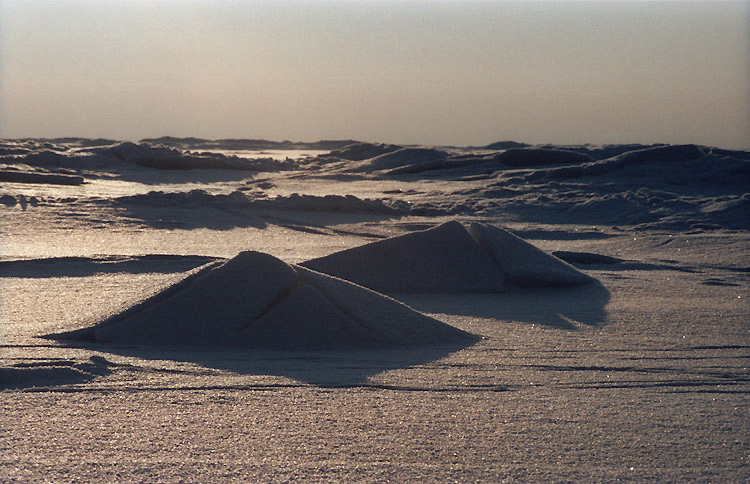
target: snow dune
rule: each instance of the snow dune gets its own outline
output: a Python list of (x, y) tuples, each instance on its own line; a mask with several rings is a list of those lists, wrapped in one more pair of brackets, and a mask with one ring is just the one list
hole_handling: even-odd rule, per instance
[(226, 262), (207, 265), (194, 271), (183, 280), (121, 313), (116, 314), (94, 326), (66, 333), (47, 336), (52, 339), (143, 345), (241, 347), (280, 350), (332, 350), (412, 347), (476, 342), (475, 336), (423, 315), (394, 300), (359, 286), (300, 267), (292, 266), (267, 254), (256, 252), (243, 252)]
[(537, 248), (507, 231), (493, 226), (474, 223), (467, 229), (458, 221), (451, 221), (434, 228), (367, 244), (301, 263), (306, 267), (342, 278), (384, 293), (408, 292), (463, 293), (483, 293), (502, 292), (510, 285), (522, 287), (564, 286), (584, 284), (593, 280), (565, 262)]
[(579, 285), (593, 280), (572, 266), (542, 251), (504, 230), (481, 224), (472, 224), (468, 230), (458, 222), (452, 221), (431, 229), (373, 243), (294, 266), (267, 254), (251, 251), (243, 252), (228, 261), (211, 263), (194, 270), (184, 279), (149, 298), (93, 326), (48, 337), (55, 339), (142, 345), (241, 347), (280, 350), (330, 350), (416, 347), (476, 341), (476, 337), (417, 312), (397, 301), (376, 292), (419, 292), (488, 293), (504, 291), (510, 285), (526, 287)]

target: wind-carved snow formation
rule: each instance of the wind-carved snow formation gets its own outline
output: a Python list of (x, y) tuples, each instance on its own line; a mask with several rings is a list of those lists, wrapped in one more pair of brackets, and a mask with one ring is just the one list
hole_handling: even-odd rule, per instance
[(584, 284), (594, 280), (562, 260), (543, 251), (505, 230), (485, 224), (472, 223), (467, 230), (460, 222), (452, 221), (431, 229), (415, 232), (349, 249), (301, 263), (306, 267), (342, 278), (384, 293), (408, 292), (463, 293), (488, 293), (505, 291), (510, 286), (524, 287), (567, 286)]
[(475, 336), (424, 315), (395, 300), (354, 284), (298, 266), (293, 266), (267, 254), (247, 251), (225, 262), (204, 266), (181, 281), (121, 313), (116, 314), (93, 326), (66, 333), (47, 336), (53, 339), (125, 344), (259, 348), (274, 350), (337, 350), (415, 347), (441, 345), (470, 344), (478, 340)]
[(240, 347), (280, 350), (328, 350), (415, 347), (476, 341), (474, 336), (417, 312), (402, 303), (376, 292), (501, 292), (510, 286), (560, 286), (584, 284), (593, 280), (573, 267), (500, 228), (474, 223), (467, 230), (460, 222), (452, 221), (431, 229), (376, 242), (297, 265), (290, 265), (270, 255), (252, 251), (243, 252), (228, 261), (209, 264), (195, 270), (182, 280), (151, 297), (93, 326), (49, 337), (55, 339), (125, 344)]

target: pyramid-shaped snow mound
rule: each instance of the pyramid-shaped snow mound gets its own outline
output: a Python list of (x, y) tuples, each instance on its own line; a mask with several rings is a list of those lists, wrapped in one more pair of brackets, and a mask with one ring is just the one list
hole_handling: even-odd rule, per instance
[(243, 252), (231, 260), (205, 267), (172, 286), (121, 313), (112, 316), (94, 326), (71, 332), (48, 336), (54, 339), (147, 345), (224, 346), (287, 350), (324, 350), (382, 348), (436, 345), (474, 342), (479, 338), (419, 313), (399, 302), (354, 284), (298, 266), (291, 266), (267, 254), (256, 252)]
[(357, 283), (383, 293), (418, 292), (446, 293), (501, 292), (509, 285), (521, 287), (578, 285), (590, 282), (591, 278), (565, 262), (537, 248), (505, 230), (493, 226), (473, 223), (468, 230), (459, 222), (451, 221), (434, 228), (375, 242), (304, 262), (303, 266)]
[(460, 223), (453, 221), (428, 230), (415, 232), (349, 249), (302, 263), (305, 267), (351, 281), (377, 291), (386, 293), (403, 292), (434, 292), (451, 293), (496, 292), (503, 290), (505, 283), (504, 275), (497, 268), (489, 254), (483, 250)]
[(477, 223), (471, 223), (468, 231), (481, 247), (490, 255), (509, 282), (518, 287), (570, 286), (586, 284), (594, 280), (566, 262), (538, 248), (506, 230), (494, 226)]

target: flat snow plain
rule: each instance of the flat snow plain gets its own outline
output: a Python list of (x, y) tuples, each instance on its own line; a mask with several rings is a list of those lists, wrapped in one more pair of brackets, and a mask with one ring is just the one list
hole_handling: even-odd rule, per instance
[[(1, 355), (0, 482), (747, 482), (750, 478), (750, 266), (747, 154), (680, 148), (665, 154), (631, 146), (583, 150), (591, 159), (549, 163), (547, 150), (526, 162), (489, 150), (455, 151), (363, 145), (324, 160), (319, 157), (288, 161), (283, 170), (270, 170), (271, 160), (248, 169), (177, 170), (132, 163), (132, 159), (65, 143), (43, 147), (28, 141), (5, 143), (4, 168), (44, 176), (83, 177), (85, 184), (7, 182), (0, 184), (0, 279)], [(60, 343), (40, 336), (89, 326), (185, 277), (186, 272), (246, 250), (262, 251), (294, 264), (385, 238), (433, 227), (450, 220), (500, 225), (547, 252), (579, 253), (576, 267), (599, 282), (570, 288), (523, 288), (488, 294), (396, 294), (390, 296), (434, 318), (483, 338), (466, 347), (335, 351), (280, 351)], [(191, 162), (210, 163), (207, 155)]]

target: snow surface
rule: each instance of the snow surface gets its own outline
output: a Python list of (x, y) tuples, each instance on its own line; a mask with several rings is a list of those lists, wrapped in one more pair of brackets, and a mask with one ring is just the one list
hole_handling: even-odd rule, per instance
[[(750, 478), (750, 354), (749, 153), (692, 145), (527, 146), (506, 141), (483, 147), (406, 147), (348, 142), (302, 146), (303, 151), (334, 150), (326, 155), (253, 160), (214, 155), (210, 150), (294, 148), (257, 142), (160, 139), (134, 144), (159, 162), (148, 167), (112, 153), (119, 141), (71, 139), (0, 142), (0, 171), (25, 174), (0, 184), (0, 400), (0, 482), (747, 482)], [(297, 265), (374, 242), (425, 233), (452, 221), (481, 232), (503, 227), (501, 248), (519, 239), (542, 262), (518, 264), (543, 278), (552, 274), (551, 253), (597, 281), (563, 288), (515, 282), (511, 264), (525, 261), (520, 249), (505, 264), (503, 292), (397, 293), (398, 302)], [(201, 295), (165, 311), (156, 326), (172, 344), (200, 333), (199, 314), (210, 329), (220, 320), (239, 322), (238, 306), (267, 319), (267, 341), (333, 341), (324, 328), (390, 327), (381, 337), (416, 341), (431, 328), (456, 329), (482, 337), (473, 344), (394, 346), (321, 351), (228, 346), (144, 345), (145, 329), (127, 335), (130, 342), (55, 341), (40, 337), (92, 327), (147, 300), (160, 300), (187, 280), (206, 283), (211, 295), (229, 298), (230, 304), (208, 304)], [(214, 285), (208, 276), (242, 274), (232, 258), (248, 251), (267, 254), (258, 271)], [(393, 165), (359, 171), (375, 158), (406, 148), (440, 151), (438, 158), (391, 159)], [(305, 282), (265, 313), (262, 304), (293, 280)], [(502, 161), (510, 149), (527, 149), (513, 165)], [(486, 273), (499, 264), (483, 250), (487, 267), (463, 275)], [(192, 320), (195, 332), (179, 333), (178, 320)], [(57, 176), (83, 178), (82, 184), (56, 184)], [(263, 280), (256, 292), (242, 294), (248, 280)], [(467, 253), (442, 246), (446, 261)], [(399, 258), (405, 268), (428, 255)], [(384, 272), (389, 261), (376, 258), (374, 272)], [(243, 169), (216, 169), (228, 160)], [(411, 323), (390, 325), (408, 312)], [(196, 169), (194, 157), (212, 165)], [(309, 340), (296, 329), (307, 327)]]

